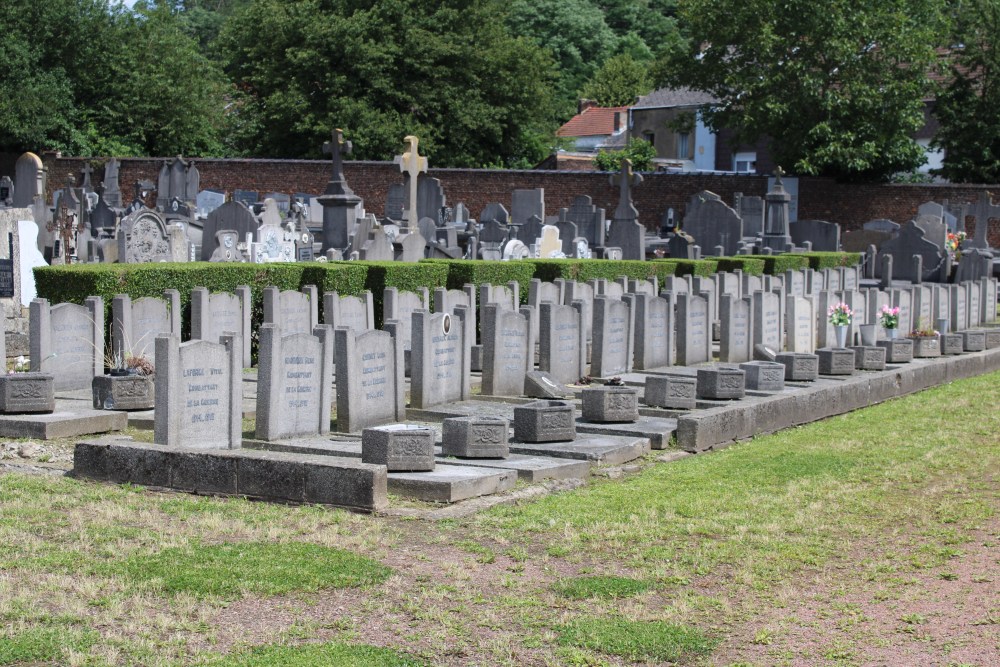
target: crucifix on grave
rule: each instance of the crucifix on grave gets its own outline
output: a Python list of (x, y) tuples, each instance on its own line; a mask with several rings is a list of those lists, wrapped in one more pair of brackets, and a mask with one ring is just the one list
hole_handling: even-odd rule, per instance
[(79, 230), (77, 211), (69, 207), (64, 196), (60, 201), (55, 217), (46, 226), (47, 230), (55, 235), (55, 242), (57, 246), (53, 251), (52, 264), (71, 264), (76, 254), (76, 235)]
[(343, 155), (352, 153), (352, 143), (344, 140), (341, 129), (334, 129), (331, 140), (323, 144), (323, 152), (332, 156), (331, 177), (323, 194), (316, 198), (323, 208), (323, 222), (322, 251), (324, 255), (329, 249), (344, 250), (350, 245), (350, 234), (355, 228), (357, 208), (363, 202), (349, 187), (343, 173)]
[(974, 248), (986, 249), (990, 247), (988, 237), (988, 227), (990, 219), (1000, 219), (1000, 205), (996, 205), (992, 203), (992, 196), (990, 192), (981, 192), (978, 201), (967, 209), (967, 214), (973, 216), (976, 221), (975, 237), (972, 244)]
[(614, 214), (614, 220), (637, 220), (638, 212), (632, 203), (631, 188), (642, 183), (643, 179), (641, 175), (633, 172), (631, 160), (623, 159), (620, 171), (609, 178), (611, 185), (619, 187), (620, 193), (619, 203)]
[(332, 140), (324, 143), (322, 149), (323, 153), (331, 155), (332, 159), (332, 169), (331, 176), (324, 194), (331, 195), (354, 195), (353, 191), (349, 188), (343, 173), (343, 154), (351, 154), (353, 147), (351, 141), (344, 141), (342, 129), (333, 129)]
[(404, 138), (409, 148), (399, 158), (400, 170), (409, 176), (409, 208), (406, 213), (408, 228), (412, 231), (416, 230), (419, 222), (417, 208), (418, 177), (420, 173), (426, 173), (428, 167), (427, 158), (418, 154), (418, 145), (419, 139), (415, 136), (411, 135)]

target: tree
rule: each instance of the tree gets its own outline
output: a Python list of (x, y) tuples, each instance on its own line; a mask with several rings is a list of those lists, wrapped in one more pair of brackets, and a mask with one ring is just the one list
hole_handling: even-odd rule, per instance
[(777, 162), (799, 174), (822, 174), (853, 179), (882, 179), (895, 172), (912, 170), (923, 162), (923, 151), (910, 137), (923, 125), (923, 100), (929, 89), (928, 72), (941, 29), (940, 0), (835, 0), (820, 7), (806, 0), (789, 0), (779, 5), (763, 0), (679, 0), (680, 12), (693, 42), (682, 58), (673, 58), (665, 69), (663, 84), (708, 91), (720, 101), (706, 113), (713, 129), (733, 128), (739, 140), (749, 143), (768, 136)]
[(242, 126), (238, 139), (243, 151), (252, 155), (290, 157), (321, 157), (320, 148), (334, 127), (342, 128), (353, 144), (355, 158), (385, 160), (399, 152), (404, 136), (414, 134), (434, 164), (451, 166), (520, 165), (539, 160), (548, 152), (544, 136), (555, 128), (550, 92), (554, 72), (551, 61), (539, 47), (509, 34), (499, 0), (290, 0), (255, 0), (227, 23), (219, 40), (230, 74), (241, 93), (236, 99), (234, 116)]
[(996, 37), (1000, 32), (1000, 0), (964, 0), (955, 4), (955, 18), (951, 43), (955, 45), (942, 70), (949, 82), (937, 99), (934, 112), (941, 125), (932, 144), (945, 150), (942, 168), (934, 172), (956, 182), (1000, 183), (1000, 51), (997, 47)]
[(616, 35), (607, 24), (602, 10), (587, 0), (513, 0), (507, 22), (513, 34), (530, 39), (539, 46), (551, 52), (558, 66), (557, 98), (562, 112), (567, 118), (575, 111), (579, 91), (602, 63), (615, 52), (618, 42)]
[(582, 96), (593, 100), (603, 107), (625, 106), (633, 104), (638, 96), (647, 94), (652, 87), (648, 64), (637, 62), (627, 53), (608, 58), (583, 89)]
[(617, 151), (600, 150), (594, 159), (594, 165), (601, 171), (620, 171), (623, 159), (630, 159), (634, 171), (650, 171), (653, 166), (653, 160), (656, 156), (656, 150), (650, 142), (637, 138), (632, 138), (624, 149)]

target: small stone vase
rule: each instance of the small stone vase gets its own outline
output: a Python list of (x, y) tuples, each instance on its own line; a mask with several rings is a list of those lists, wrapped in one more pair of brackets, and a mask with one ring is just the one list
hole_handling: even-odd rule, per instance
[(846, 348), (847, 344), (847, 339), (849, 327), (845, 325), (835, 325), (834, 327), (836, 336), (837, 348)]

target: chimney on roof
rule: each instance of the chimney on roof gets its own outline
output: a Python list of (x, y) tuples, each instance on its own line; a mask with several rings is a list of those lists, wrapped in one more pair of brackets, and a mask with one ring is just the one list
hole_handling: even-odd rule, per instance
[(578, 105), (578, 113), (582, 113), (587, 109), (598, 106), (594, 100), (584, 99), (580, 98)]

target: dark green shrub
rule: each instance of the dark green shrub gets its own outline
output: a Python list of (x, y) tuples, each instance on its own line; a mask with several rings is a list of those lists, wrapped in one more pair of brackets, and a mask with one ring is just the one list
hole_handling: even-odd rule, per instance
[(445, 286), (449, 289), (461, 289), (467, 282), (478, 286), (482, 284), (501, 285), (506, 285), (510, 280), (518, 281), (521, 303), (527, 303), (528, 284), (534, 276), (535, 267), (533, 263), (520, 261), (507, 262), (502, 261), (466, 260), (425, 260), (421, 263), (435, 264), (442, 263), (448, 267), (447, 282)]
[(765, 258), (756, 256), (737, 256), (735, 257), (721, 257), (717, 259), (717, 266), (716, 270), (720, 272), (732, 272), (736, 270), (740, 270), (745, 274), (759, 276), (764, 274), (765, 270)]
[(855, 252), (820, 252), (816, 252), (802, 253), (798, 253), (798, 255), (808, 258), (810, 268), (817, 270), (826, 268), (851, 267), (860, 264), (862, 254)]
[(764, 272), (769, 275), (781, 275), (790, 270), (801, 270), (809, 268), (809, 259), (800, 254), (792, 253), (759, 257), (764, 260), (765, 265)]
[[(446, 286), (449, 268), (445, 262), (435, 262), (431, 261), (415, 263), (387, 262), (364, 262), (368, 269), (364, 288), (372, 292), (375, 309), (375, 325), (380, 328), (382, 324), (383, 296), (385, 287), (395, 287), (400, 291), (418, 292), (420, 287), (427, 287), (431, 300), (434, 288)], [(424, 305), (430, 310), (432, 302)]]

